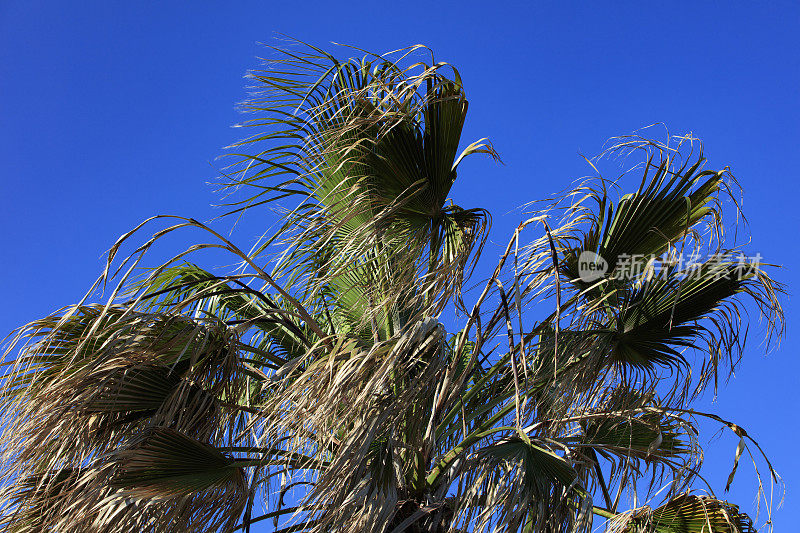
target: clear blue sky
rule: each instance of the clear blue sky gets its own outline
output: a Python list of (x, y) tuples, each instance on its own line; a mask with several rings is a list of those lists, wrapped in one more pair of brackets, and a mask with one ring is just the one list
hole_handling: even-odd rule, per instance
[[(495, 213), (494, 241), (504, 241), (519, 215), (503, 215), (526, 201), (542, 198), (589, 171), (577, 153), (597, 154), (606, 138), (664, 121), (672, 133), (692, 132), (703, 139), (712, 166), (730, 165), (745, 190), (744, 206), (754, 239), (750, 249), (785, 268), (776, 275), (788, 285), (786, 340), (770, 357), (753, 341), (737, 375), (713, 406), (724, 418), (734, 419), (760, 441), (787, 483), (787, 501), (774, 517), (777, 530), (789, 531), (800, 506), (800, 457), (798, 453), (797, 396), (800, 372), (795, 326), (800, 314), (792, 294), (798, 289), (798, 147), (800, 143), (800, 4), (793, 2), (521, 2), (230, 2), (53, 2), (2, 0), (0, 8), (0, 275), (5, 279), (0, 324), (4, 332), (78, 299), (101, 270), (101, 255), (120, 234), (151, 214), (168, 213), (207, 219), (219, 213), (209, 206), (216, 198), (207, 182), (215, 178), (214, 159), (238, 134), (228, 127), (242, 118), (233, 106), (245, 96), (243, 75), (265, 51), (256, 43), (272, 40), (277, 31), (321, 46), (333, 40), (380, 52), (422, 42), (460, 69), (471, 105), (464, 141), (490, 136), (505, 162), (502, 166), (477, 158), (463, 166), (453, 196), (464, 207), (482, 206)], [(721, 493), (734, 453), (735, 439), (721, 438), (708, 449), (706, 474)], [(751, 513), (755, 491), (744, 459), (729, 497)], [(250, 244), (260, 227), (248, 225), (234, 235), (242, 247)]]

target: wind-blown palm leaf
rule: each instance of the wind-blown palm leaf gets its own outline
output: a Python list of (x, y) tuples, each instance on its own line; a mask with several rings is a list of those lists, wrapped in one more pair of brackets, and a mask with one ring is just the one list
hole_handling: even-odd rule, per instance
[[(467, 524), (473, 522), (476, 531), (499, 531), (517, 531), (524, 527), (526, 531), (546, 531), (563, 529), (573, 531), (591, 531), (591, 514), (586, 515), (591, 499), (577, 484), (578, 473), (563, 458), (525, 438), (514, 436), (497, 442), (480, 450), (475, 461), (475, 472), (469, 476), (467, 481), (469, 498), (464, 501), (461, 519)], [(470, 507), (484, 511), (473, 519)], [(498, 516), (495, 509), (502, 509)]]
[(234, 498), (242, 499), (244, 491), (244, 479), (243, 470), (236, 465), (235, 461), (209, 446), (169, 428), (155, 428), (138, 441), (115, 454), (115, 459), (119, 464), (118, 471), (114, 477), (114, 485), (135, 496), (156, 498), (189, 495), (196, 492), (212, 489), (219, 492), (220, 496), (228, 495)]
[[(687, 161), (681, 168), (675, 169), (671, 166), (680, 153), (673, 154), (665, 150), (658, 150), (662, 160), (655, 162), (652, 154), (646, 161), (641, 184), (637, 192), (623, 196), (615, 207), (609, 199), (604, 185), (602, 190), (591, 194), (597, 198), (597, 215), (589, 214), (591, 226), (582, 239), (583, 248), (568, 254), (563, 266), (564, 272), (580, 285), (577, 262), (580, 251), (590, 251), (598, 254), (609, 263), (609, 275), (625, 270), (632, 259), (641, 266), (652, 257), (656, 257), (692, 235), (697, 224), (707, 218), (712, 228), (719, 224), (718, 194), (723, 187), (723, 173), (701, 169), (705, 161), (701, 150), (689, 167), (692, 154), (687, 157)], [(629, 148), (629, 143), (623, 143), (621, 147)], [(648, 148), (646, 142), (642, 148)]]
[[(40, 339), (26, 348), (14, 363), (15, 371), (4, 396), (4, 408), (15, 413), (5, 421), (8, 438), (3, 449), (8, 456), (3, 480), (42, 480), (42, 472), (52, 472), (55, 480), (66, 479), (76, 486), (63, 491), (64, 482), (37, 481), (37, 489), (31, 492), (6, 492), (3, 497), (14, 505), (32, 509), (42, 505), (40, 499), (54, 490), (55, 507), (47, 505), (42, 528), (64, 527), (58, 514), (66, 508), (84, 506), (87, 516), (84, 526), (108, 510), (94, 510), (89, 506), (115, 494), (102, 471), (107, 466), (102, 457), (140, 435), (147, 428), (164, 424), (187, 431), (202, 438), (222, 438), (219, 428), (235, 422), (240, 413), (225, 402), (239, 397), (242, 386), (236, 355), (231, 349), (233, 342), (226, 328), (211, 320), (201, 321), (181, 317), (137, 312), (118, 307), (108, 308), (85, 306), (68, 310), (63, 316), (55, 315), (37, 323), (31, 333)], [(94, 502), (79, 499), (93, 493)], [(64, 472), (81, 472), (65, 478)]]
[[(433, 392), (436, 370), (442, 362), (438, 357), (443, 345), (442, 332), (434, 320), (413, 326), (400, 337), (367, 349), (357, 340), (343, 341), (327, 356), (309, 364), (299, 376), (287, 381), (283, 392), (274, 396), (276, 404), (268, 406), (264, 435), (285, 436), (305, 443), (312, 431), (312, 445), (304, 445), (304, 450), (326, 464), (319, 474), (302, 507), (309, 510), (318, 528), (337, 522), (346, 531), (371, 530), (392, 521), (403, 496), (424, 489), (423, 479), (425, 465), (418, 456), (424, 429), (416, 426), (426, 422), (422, 416)], [(280, 408), (291, 397), (291, 410)], [(404, 443), (400, 448), (392, 443)]]
[(607, 417), (597, 424), (590, 420), (585, 425), (586, 442), (603, 450), (615, 452), (629, 457), (633, 456), (645, 459), (659, 457), (673, 457), (691, 451), (681, 439), (681, 432), (676, 422), (660, 420), (661, 416), (644, 416), (616, 421)]
[(722, 181), (722, 173), (709, 171), (695, 173), (704, 160), (701, 153), (692, 167), (685, 171), (679, 170), (677, 174), (670, 176), (669, 160), (663, 161), (646, 188), (642, 187), (637, 193), (624, 196), (617, 207), (601, 240), (598, 253), (609, 260), (610, 264), (616, 265), (623, 254), (630, 256), (656, 256), (683, 238), (699, 221), (708, 216), (713, 216), (717, 213), (709, 204), (715, 201), (715, 194), (719, 191)]
[(148, 278), (147, 287), (139, 287), (147, 292), (145, 298), (156, 308), (164, 308), (177, 305), (202, 309), (215, 316), (233, 321), (243, 322), (260, 330), (272, 346), (280, 349), (281, 356), (277, 357), (271, 352), (270, 357), (266, 364), (285, 364), (288, 360), (302, 355), (308, 343), (309, 333), (290, 319), (286, 306), (280, 305), (280, 299), (265, 295), (251, 288), (235, 277), (230, 280), (217, 277), (196, 265), (187, 263), (166, 268), (156, 278)]
[(79, 469), (63, 469), (26, 478), (18, 491), (10, 495), (17, 511), (8, 517), (7, 530), (16, 532), (59, 531), (161, 531), (164, 523), (177, 530), (188, 531), (231, 530), (242, 511), (247, 498), (247, 487), (242, 469), (232, 460), (211, 447), (168, 428), (154, 428), (110, 457), (99, 458), (90, 465)]
[(706, 496), (682, 495), (655, 509), (643, 508), (632, 512), (612, 526), (612, 532), (629, 533), (752, 533), (756, 531), (749, 516), (739, 511), (737, 506)]
[[(342, 63), (327, 55), (303, 56), (303, 67), (296, 76), (279, 80), (256, 72), (253, 77), (268, 89), (263, 98), (257, 97), (247, 104), (247, 109), (268, 116), (282, 116), (282, 110), (291, 103), (297, 106), (285, 129), (273, 134), (292, 140), (292, 153), (302, 153), (302, 158), (291, 157), (284, 147), (255, 157), (245, 156), (246, 171), (254, 175), (237, 174), (229, 187), (256, 183), (282, 173), (295, 174), (298, 179), (257, 194), (261, 202), (299, 194), (302, 202), (288, 217), (280, 234), (285, 234), (292, 249), (278, 269), (285, 273), (308, 261), (308, 254), (317, 255), (326, 249), (327, 265), (315, 274), (321, 287), (355, 262), (367, 250), (381, 255), (383, 263), (393, 264), (390, 270), (420, 268), (430, 271), (431, 295), (443, 291), (446, 296), (462, 281), (461, 272), (475, 246), (482, 244), (489, 223), (483, 212), (444, 206), (458, 167), (464, 156), (480, 152), (494, 154), (489, 145), (477, 142), (458, 155), (458, 146), (467, 106), (457, 71), (453, 82), (442, 75), (444, 65), (421, 66), (413, 75), (380, 55)], [(402, 285), (395, 283), (384, 287), (384, 299), (409, 302), (410, 294), (386, 292)], [(246, 126), (271, 128), (285, 122), (255, 119)], [(249, 138), (246, 143), (272, 140), (272, 133)], [(296, 67), (296, 56), (285, 59)]]
[[(679, 350), (688, 347), (694, 347), (704, 338), (712, 358), (722, 345), (725, 353), (729, 354), (731, 367), (735, 364), (740, 348), (739, 325), (740, 317), (730, 299), (738, 295), (748, 296), (757, 304), (769, 312), (776, 300), (775, 287), (758, 267), (743, 266), (735, 257), (718, 255), (685, 271), (680, 271), (672, 267), (665, 268), (664, 273), (645, 282), (627, 296), (616, 319), (611, 337), (614, 348), (611, 356), (613, 361), (634, 367), (652, 369), (654, 365), (685, 365), (686, 361)], [(710, 364), (709, 368), (715, 374), (719, 364)]]
[(63, 469), (50, 473), (46, 473), (24, 479), (17, 486), (17, 490), (10, 495), (10, 502), (14, 508), (14, 512), (3, 517), (2, 524), (5, 530), (17, 533), (45, 531), (54, 512), (60, 511), (59, 506), (60, 495), (72, 489), (81, 487), (79, 483), (80, 471), (72, 469)]

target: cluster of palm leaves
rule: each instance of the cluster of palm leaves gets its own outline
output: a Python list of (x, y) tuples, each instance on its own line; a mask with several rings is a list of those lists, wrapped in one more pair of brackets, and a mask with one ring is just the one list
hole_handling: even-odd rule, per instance
[[(485, 210), (455, 206), (449, 196), (463, 158), (478, 153), (497, 155), (484, 139), (459, 149), (468, 104), (458, 72), (420, 47), (344, 61), (311, 46), (277, 51), (266, 69), (251, 73), (255, 91), (244, 107), (255, 114), (225, 176), (231, 215), (273, 207), (281, 220), (247, 253), (210, 226), (186, 217), (154, 217), (119, 239), (98, 283), (112, 293), (106, 305), (82, 302), (19, 329), (7, 342), (7, 370), (2, 389), (2, 531), (248, 531), (269, 521), (277, 532), (518, 532), (590, 531), (597, 515), (615, 532), (754, 532), (750, 517), (716, 497), (701, 477), (697, 420), (708, 416), (742, 438), (736, 457), (761, 450), (739, 425), (692, 409), (692, 401), (736, 366), (742, 352), (747, 308), (764, 314), (770, 335), (782, 333), (779, 287), (760, 266), (744, 262), (725, 235), (722, 214), (735, 182), (729, 172), (704, 170), (705, 159), (690, 138), (671, 146), (633, 137), (618, 140), (610, 154), (638, 158), (639, 188), (620, 197), (616, 183), (590, 179), (534, 209), (515, 231), (488, 278), (467, 286), (486, 239), (491, 219)], [(198, 230), (206, 237), (156, 268), (141, 269), (146, 253), (164, 237), (182, 229)], [(208, 248), (229, 255), (237, 266), (223, 276), (189, 260)], [(589, 281), (580, 275), (580, 255), (587, 250), (607, 259), (609, 271)], [(154, 232), (120, 262), (118, 252), (155, 224)], [(677, 253), (702, 257), (691, 265), (669, 260)], [(779, 479), (767, 461), (769, 483)], [(621, 272), (632, 257), (635, 270)]]

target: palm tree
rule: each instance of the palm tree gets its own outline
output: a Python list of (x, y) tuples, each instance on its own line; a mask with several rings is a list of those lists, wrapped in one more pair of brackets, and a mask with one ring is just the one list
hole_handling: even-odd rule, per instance
[[(723, 229), (723, 205), (736, 183), (729, 171), (705, 171), (702, 151), (690, 137), (669, 146), (637, 137), (620, 138), (606, 154), (642, 158), (636, 191), (617, 197), (617, 183), (590, 179), (532, 210), (511, 237), (489, 278), (466, 290), (491, 224), (487, 211), (456, 206), (448, 197), (463, 158), (480, 152), (497, 157), (489, 141), (479, 140), (458, 151), (468, 104), (458, 72), (420, 47), (343, 61), (315, 47), (299, 45), (282, 51), (264, 70), (251, 72), (254, 94), (244, 107), (256, 117), (242, 125), (254, 133), (236, 145), (224, 182), (230, 215), (272, 206), (281, 213), (280, 223), (246, 253), (211, 226), (186, 217), (154, 217), (120, 238), (109, 254), (107, 269), (83, 301), (19, 329), (7, 340), (7, 371), (2, 387), (3, 531), (250, 531), (253, 524), (270, 520), (280, 532), (591, 531), (593, 515), (607, 520), (610, 531), (754, 532), (750, 518), (704, 485), (696, 421), (709, 417), (742, 438), (735, 462), (745, 450), (759, 456), (761, 448), (739, 425), (691, 408), (700, 394), (737, 365), (744, 344), (743, 311), (754, 304), (767, 319), (769, 336), (782, 334), (781, 290), (760, 265), (747, 263)], [(162, 237), (184, 229), (200, 230), (205, 238), (154, 269), (139, 268), (146, 254)], [(218, 276), (188, 259), (204, 248), (231, 255), (238, 266)], [(124, 260), (117, 260), (118, 252), (154, 224), (160, 226)], [(98, 287), (112, 284), (107, 304), (87, 303)], [(677, 253), (702, 257), (689, 266), (673, 260)], [(587, 256), (601, 269), (586, 276)], [(623, 494), (637, 494), (632, 503), (620, 501)], [(779, 481), (767, 460), (768, 477)]]

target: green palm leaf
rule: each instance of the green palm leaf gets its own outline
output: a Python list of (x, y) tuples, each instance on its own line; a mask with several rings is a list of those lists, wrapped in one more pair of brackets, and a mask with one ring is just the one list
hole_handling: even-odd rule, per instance
[(644, 508), (633, 512), (617, 525), (612, 530), (627, 533), (752, 533), (756, 531), (749, 517), (739, 511), (737, 506), (706, 496), (687, 495), (677, 497), (655, 509)]
[(244, 479), (243, 470), (236, 465), (234, 460), (224, 455), (211, 446), (198, 441), (169, 428), (157, 428), (152, 430), (138, 442), (115, 454), (119, 467), (114, 479), (114, 485), (134, 495), (145, 497), (167, 497), (185, 495), (213, 489), (221, 495), (227, 494), (235, 498), (242, 498)]
[(613, 346), (612, 359), (618, 363), (651, 370), (654, 365), (686, 365), (679, 348), (696, 346), (698, 338), (705, 337), (710, 347), (722, 344), (729, 353), (737, 347), (737, 316), (725, 311), (731, 304), (731, 298), (739, 294), (749, 296), (758, 303), (771, 299), (769, 283), (758, 270), (743, 269), (741, 264), (724, 256), (716, 256), (686, 272), (681, 272), (670, 266), (664, 274), (645, 282), (626, 297), (611, 334)]

